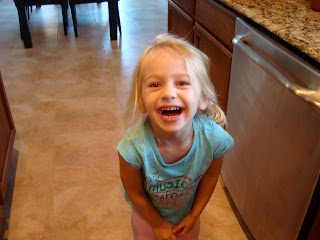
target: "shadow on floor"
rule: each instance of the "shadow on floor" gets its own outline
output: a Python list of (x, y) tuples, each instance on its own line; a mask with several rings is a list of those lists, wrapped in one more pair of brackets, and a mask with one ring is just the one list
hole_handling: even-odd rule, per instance
[(18, 158), (18, 153), (19, 152), (14, 149), (13, 148), (12, 154), (9, 172), (6, 192), (4, 205), (2, 207), (2, 211), (3, 213), (1, 227), (0, 236), (0, 240), (7, 240), (8, 238), (9, 221), (10, 217), (12, 199), (13, 195), (13, 191), (14, 187), (16, 170), (17, 166)]
[(223, 187), (223, 188), (228, 200), (235, 215), (240, 225), (248, 240), (255, 240), (254, 236), (253, 236), (245, 222), (242, 218), (234, 202), (233, 201), (231, 196), (226, 186)]

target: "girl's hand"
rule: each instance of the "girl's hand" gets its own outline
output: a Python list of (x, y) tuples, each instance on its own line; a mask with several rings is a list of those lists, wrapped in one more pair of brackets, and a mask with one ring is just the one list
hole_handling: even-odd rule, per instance
[(173, 228), (176, 226), (171, 223), (167, 221), (163, 220), (161, 224), (158, 226), (153, 228), (154, 233), (157, 239), (158, 240), (177, 240), (177, 239), (173, 232)]
[(194, 216), (189, 213), (173, 230), (173, 232), (175, 235), (180, 237), (184, 235), (190, 231), (194, 226), (197, 219), (198, 218)]

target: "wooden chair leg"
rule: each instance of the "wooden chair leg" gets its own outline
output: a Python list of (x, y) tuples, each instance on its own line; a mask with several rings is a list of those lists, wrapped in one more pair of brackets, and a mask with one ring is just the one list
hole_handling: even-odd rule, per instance
[(68, 22), (67, 15), (67, 1), (61, 4), (61, 6), (63, 19), (64, 33), (66, 36), (67, 34), (67, 27), (68, 23), (66, 22)]
[(27, 20), (26, 10), (25, 7), (22, 2), (15, 2), (16, 4), (17, 9), (19, 18), (20, 34), (22, 40), (23, 40), (25, 48), (32, 48), (32, 42), (29, 28)]
[(117, 15), (117, 26), (118, 24), (120, 35), (121, 33), (121, 26), (120, 19), (119, 10), (118, 3), (116, 7)]
[(109, 0), (108, 2), (109, 20), (110, 32), (110, 36), (111, 40), (117, 40), (117, 30), (118, 24), (117, 15), (118, 1), (116, 0)]
[(75, 4), (70, 4), (70, 8), (73, 22), (75, 36), (78, 37), (77, 27), (77, 23), (76, 14)]
[[(27, 13), (27, 17), (29, 21), (30, 18), (30, 15), (29, 6), (25, 6), (25, 9)], [(32, 8), (31, 7), (31, 9), (32, 9)]]

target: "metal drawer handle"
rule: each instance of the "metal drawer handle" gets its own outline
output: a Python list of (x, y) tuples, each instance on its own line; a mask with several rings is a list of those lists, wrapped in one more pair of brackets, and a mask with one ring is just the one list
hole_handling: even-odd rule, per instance
[(320, 94), (313, 90), (302, 87), (295, 83), (291, 81), (275, 67), (268, 61), (256, 52), (246, 44), (245, 44), (243, 36), (236, 35), (231, 42), (235, 45), (253, 61), (258, 65), (265, 70), (274, 77), (282, 84), (300, 98), (307, 102), (308, 102), (320, 109)]

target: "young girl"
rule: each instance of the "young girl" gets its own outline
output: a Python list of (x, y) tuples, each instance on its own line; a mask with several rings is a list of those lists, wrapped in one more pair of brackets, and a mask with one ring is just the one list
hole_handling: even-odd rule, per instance
[(225, 115), (218, 105), (216, 95), (209, 76), (209, 61), (206, 55), (185, 41), (169, 35), (160, 35), (155, 38), (153, 45), (146, 49), (136, 67), (125, 119), (127, 123), (131, 120), (142, 116), (142, 120), (127, 130), (127, 134), (117, 147), (120, 161), (120, 173), (124, 194), (127, 201), (132, 207), (131, 217), (134, 236), (135, 240), (189, 239), (194, 240), (198, 239), (199, 231), (199, 217), (209, 200), (215, 188), (219, 175), (224, 154), (233, 146), (233, 139), (222, 127), (226, 121)]

